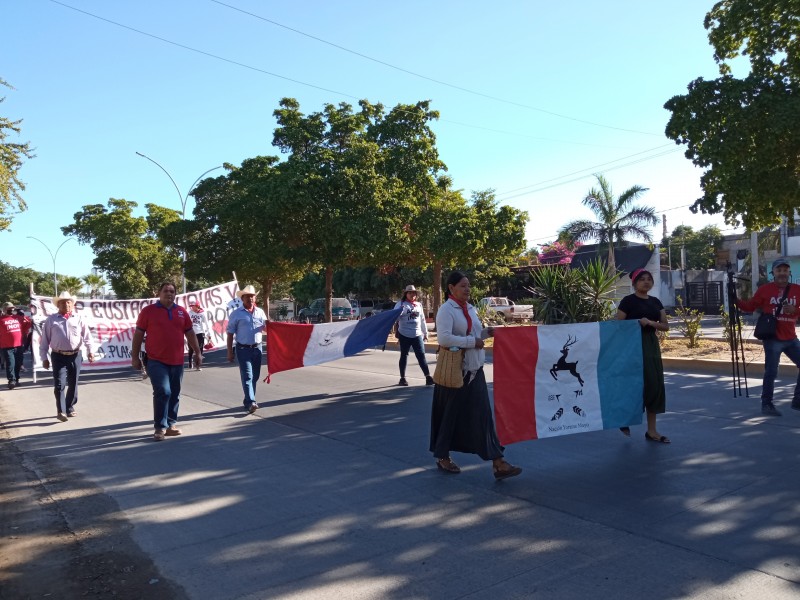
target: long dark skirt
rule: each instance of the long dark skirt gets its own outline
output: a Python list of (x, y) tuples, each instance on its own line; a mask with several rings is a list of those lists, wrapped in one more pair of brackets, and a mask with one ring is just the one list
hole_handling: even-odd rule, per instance
[(664, 413), (666, 409), (666, 400), (663, 365), (658, 338), (655, 332), (644, 331), (642, 335), (642, 342), (644, 377), (644, 391), (643, 400), (644, 408), (647, 412), (659, 414)]
[(451, 451), (476, 454), (484, 460), (490, 460), (502, 457), (504, 448), (500, 443), (496, 434), (485, 376), (481, 368), (472, 381), (459, 389), (446, 388), (438, 385), (434, 386), (431, 422), (430, 450), (436, 458), (447, 458)]

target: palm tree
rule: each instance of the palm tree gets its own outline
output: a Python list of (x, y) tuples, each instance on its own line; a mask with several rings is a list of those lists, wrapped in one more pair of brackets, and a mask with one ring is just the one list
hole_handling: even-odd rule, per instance
[(584, 242), (591, 239), (596, 240), (602, 245), (608, 245), (608, 265), (616, 269), (614, 245), (625, 241), (626, 237), (637, 237), (649, 242), (653, 241), (647, 227), (656, 225), (658, 221), (654, 208), (645, 206), (631, 206), (648, 189), (637, 185), (625, 190), (619, 197), (615, 198), (609, 183), (601, 174), (595, 174), (600, 189), (591, 188), (582, 202), (595, 213), (598, 221), (584, 220), (575, 220), (563, 226), (559, 233), (559, 239), (565, 237), (576, 242)]
[(58, 279), (60, 291), (68, 291), (75, 296), (78, 296), (83, 287), (83, 280), (80, 278), (72, 276), (59, 276)]
[(107, 281), (102, 276), (95, 274), (90, 274), (83, 277), (83, 281), (90, 291), (90, 298), (97, 298), (101, 289), (107, 285)]

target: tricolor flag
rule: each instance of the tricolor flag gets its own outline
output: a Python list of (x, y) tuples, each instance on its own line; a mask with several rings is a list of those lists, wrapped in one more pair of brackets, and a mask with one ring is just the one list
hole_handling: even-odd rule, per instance
[(493, 351), (495, 420), (498, 436), (502, 445), (521, 441), (633, 425), (642, 423), (643, 395), (643, 366), (640, 324), (635, 320), (528, 327), (495, 328)]
[(319, 364), (356, 354), (368, 348), (385, 345), (389, 334), (400, 313), (400, 309), (392, 309), (362, 320), (317, 324), (299, 324), (270, 321), (267, 327), (267, 361), (268, 371), (267, 382), (272, 374), (291, 369)]

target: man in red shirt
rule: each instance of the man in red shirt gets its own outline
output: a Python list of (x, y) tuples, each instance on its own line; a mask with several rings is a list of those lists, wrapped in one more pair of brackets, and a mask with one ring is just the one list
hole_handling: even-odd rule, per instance
[[(773, 416), (782, 416), (775, 407), (773, 401), (774, 386), (781, 354), (784, 352), (800, 370), (800, 343), (796, 334), (796, 323), (800, 313), (798, 307), (800, 300), (800, 285), (790, 283), (790, 265), (787, 259), (779, 258), (772, 262), (773, 281), (758, 288), (752, 299), (746, 301), (737, 299), (736, 304), (742, 311), (751, 312), (758, 309), (765, 313), (774, 314), (778, 306), (783, 305), (777, 319), (776, 338), (763, 340), (765, 364), (761, 398), (762, 402), (762, 414)], [(791, 407), (796, 410), (800, 410), (800, 371), (799, 371)]]
[(8, 381), (8, 390), (14, 389), (19, 382), (19, 376), (22, 364), (21, 361), (17, 364), (16, 356), (18, 355), (17, 348), (21, 348), (23, 343), (23, 336), (22, 323), (14, 313), (14, 306), (11, 302), (6, 302), (3, 307), (3, 314), (0, 318), (0, 352), (2, 355)]
[(154, 423), (155, 430), (153, 438), (157, 441), (163, 441), (165, 437), (181, 435), (181, 430), (176, 427), (184, 367), (184, 337), (196, 355), (195, 360), (198, 367), (203, 361), (188, 310), (174, 303), (176, 288), (173, 282), (163, 282), (159, 290), (159, 300), (140, 311), (131, 347), (131, 366), (138, 371), (141, 370), (140, 352), (143, 339), (146, 333), (148, 363), (147, 370), (153, 389)]

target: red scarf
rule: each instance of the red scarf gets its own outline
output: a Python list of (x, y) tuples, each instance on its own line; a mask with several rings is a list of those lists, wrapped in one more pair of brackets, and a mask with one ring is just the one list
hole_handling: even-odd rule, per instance
[(67, 312), (69, 313), (65, 313), (62, 315), (65, 319), (69, 319), (72, 315), (72, 313), (71, 313)]
[(467, 335), (470, 335), (472, 330), (472, 321), (468, 311), (468, 306), (466, 302), (462, 302), (451, 296), (451, 299), (455, 302), (460, 306), (465, 317), (467, 322)]

